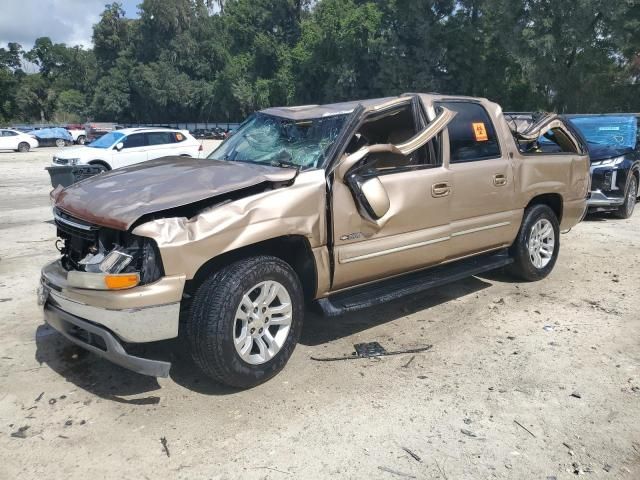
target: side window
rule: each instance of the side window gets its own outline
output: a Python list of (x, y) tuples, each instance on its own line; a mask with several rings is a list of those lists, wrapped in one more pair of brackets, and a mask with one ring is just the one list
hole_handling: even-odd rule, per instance
[(450, 163), (456, 163), (467, 162), (499, 157), (500, 149), (495, 130), (490, 118), (485, 109), (479, 104), (461, 101), (454, 101), (450, 102), (442, 102), (438, 104), (458, 113), (449, 124), (448, 128), (450, 148)]
[(15, 136), (19, 135), (15, 132), (7, 130), (3, 130), (5, 131), (2, 131), (2, 136), (8, 136), (6, 137)]
[[(418, 133), (415, 124), (412, 106), (407, 105), (388, 113), (365, 122), (351, 140), (346, 150), (347, 153), (352, 153), (365, 146), (379, 144), (402, 144)], [(372, 153), (367, 157), (362, 166), (362, 170), (377, 174), (393, 173), (410, 169), (434, 167), (439, 165), (439, 154), (436, 140), (406, 156), (389, 152)]]
[(175, 138), (173, 132), (151, 132), (146, 134), (147, 136), (147, 141), (149, 146), (168, 144), (175, 143)]
[(536, 141), (534, 144), (526, 153), (570, 153), (574, 154), (579, 153), (579, 148), (561, 128), (552, 128), (539, 137), (536, 146)]
[(141, 147), (145, 145), (144, 139), (144, 135), (142, 134), (132, 134), (128, 136), (127, 136), (124, 141), (124, 148), (130, 148)]
[(171, 134), (173, 138), (173, 141), (176, 143), (185, 141), (186, 139), (185, 135), (179, 132), (176, 132)]

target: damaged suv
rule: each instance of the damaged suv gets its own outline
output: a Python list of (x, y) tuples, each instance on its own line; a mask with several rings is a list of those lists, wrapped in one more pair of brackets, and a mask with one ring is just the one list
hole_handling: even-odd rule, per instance
[[(267, 109), (253, 115), (207, 159), (164, 158), (116, 170), (52, 193), (61, 258), (43, 267), (39, 297), (48, 323), (72, 341), (120, 365), (144, 374), (167, 377), (171, 364), (127, 354), (128, 345), (186, 336), (193, 358), (205, 374), (224, 384), (246, 388), (268, 380), (285, 366), (299, 338), (306, 304), (314, 300), (328, 317), (352, 311), (504, 266), (525, 282), (544, 278), (553, 268), (558, 255), (560, 231), (570, 229), (583, 218), (589, 186), (589, 161), (585, 144), (563, 120), (552, 115), (513, 135), (498, 105), (484, 99), (408, 93), (397, 97), (334, 104)], [(522, 147), (545, 133), (560, 151), (549, 154)]]

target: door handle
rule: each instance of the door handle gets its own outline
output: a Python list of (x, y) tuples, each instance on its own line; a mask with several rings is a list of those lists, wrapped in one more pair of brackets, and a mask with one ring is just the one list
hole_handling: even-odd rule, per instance
[(442, 183), (433, 184), (431, 189), (433, 198), (434, 197), (443, 197), (449, 195), (451, 192), (451, 187), (449, 183), (445, 182), (444, 182)]
[(507, 179), (505, 175), (501, 174), (495, 174), (493, 177), (493, 182), (495, 186), (503, 186), (507, 184)]

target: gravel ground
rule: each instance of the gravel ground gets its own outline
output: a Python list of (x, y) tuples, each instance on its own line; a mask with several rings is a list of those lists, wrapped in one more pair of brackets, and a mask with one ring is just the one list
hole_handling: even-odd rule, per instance
[[(502, 478), (523, 479), (568, 479), (584, 473), (585, 478), (640, 479), (640, 320), (638, 314), (640, 275), (640, 212), (627, 222), (604, 216), (588, 219), (563, 237), (560, 258), (552, 275), (541, 283), (515, 284), (499, 274), (471, 278), (411, 299), (329, 320), (308, 312), (302, 340), (284, 372), (259, 388), (238, 392), (210, 383), (198, 373), (179, 341), (156, 344), (150, 353), (174, 360), (171, 378), (158, 380), (131, 373), (76, 348), (45, 325), (34, 297), (42, 264), (57, 257), (48, 194), (50, 188), (45, 168), (54, 150), (42, 149), (26, 154), (0, 152), (0, 478), (97, 478), (270, 479), (293, 478), (458, 479)], [(389, 350), (431, 343), (434, 347), (428, 353), (320, 364), (309, 357), (348, 355), (356, 342), (378, 341)]]

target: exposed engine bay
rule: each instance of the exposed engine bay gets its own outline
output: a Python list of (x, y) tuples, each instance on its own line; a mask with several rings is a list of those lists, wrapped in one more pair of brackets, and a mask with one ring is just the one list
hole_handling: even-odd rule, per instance
[(61, 262), (66, 271), (79, 271), (83, 272), (115, 274), (126, 273), (140, 273), (140, 284), (150, 283), (160, 278), (163, 274), (162, 264), (157, 247), (152, 239), (137, 236), (127, 232), (99, 226), (82, 221), (67, 214), (59, 209), (54, 209), (54, 216), (59, 239), (56, 245), (62, 256)]

